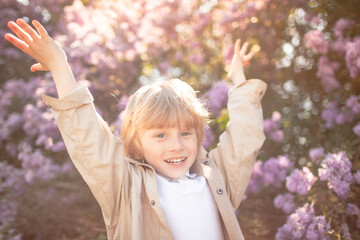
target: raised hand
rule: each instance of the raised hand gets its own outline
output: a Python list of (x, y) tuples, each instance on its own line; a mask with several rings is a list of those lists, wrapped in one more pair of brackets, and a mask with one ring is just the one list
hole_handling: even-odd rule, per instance
[(17, 36), (9, 33), (5, 34), (5, 39), (11, 43), (17, 48), (33, 57), (33, 58), (39, 62), (31, 66), (30, 70), (34, 72), (35, 71), (53, 71), (57, 66), (67, 64), (67, 59), (65, 53), (57, 43), (50, 37), (45, 29), (38, 21), (35, 20), (31, 21), (35, 28), (35, 29), (21, 19), (17, 19), (16, 22), (12, 21), (8, 22), (8, 26)]
[(231, 68), (228, 74), (228, 78), (232, 80), (234, 84), (239, 84), (245, 81), (246, 81), (244, 70), (244, 66), (247, 66), (250, 62), (250, 61), (255, 54), (255, 52), (251, 51), (247, 54), (246, 54), (249, 44), (248, 42), (245, 42), (241, 48), (241, 41), (242, 40), (238, 39), (237, 40), (234, 47), (234, 55), (232, 61)]

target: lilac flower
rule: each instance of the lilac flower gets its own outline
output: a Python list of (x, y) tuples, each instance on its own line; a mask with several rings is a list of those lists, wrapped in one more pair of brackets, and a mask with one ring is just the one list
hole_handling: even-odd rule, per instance
[(346, 106), (350, 108), (354, 107), (359, 101), (359, 96), (351, 96), (347, 99), (346, 104)]
[(318, 147), (320, 148), (314, 148), (310, 149), (309, 154), (310, 159), (315, 163), (319, 164), (321, 160), (324, 155), (324, 148), (322, 147)]
[(214, 83), (210, 90), (206, 93), (205, 97), (208, 99), (207, 104), (210, 112), (216, 116), (219, 116), (221, 108), (225, 107), (227, 103), (228, 97), (228, 92), (230, 87), (228, 85), (225, 81), (221, 81)]
[(359, 138), (360, 136), (360, 123), (358, 123), (354, 128), (353, 126), (353, 131)]
[(360, 184), (360, 170), (358, 170), (353, 176), (356, 183), (359, 184)]
[(287, 156), (281, 156), (281, 155), (276, 158), (272, 157), (265, 162), (263, 168), (263, 179), (265, 186), (272, 185), (276, 187), (281, 187), (282, 183), (285, 181), (286, 177), (287, 174), (292, 167), (293, 165), (292, 163)]
[(344, 38), (344, 32), (348, 29), (355, 25), (355, 21), (342, 18), (340, 18), (335, 24), (334, 29), (334, 33), (337, 38)]
[(250, 181), (248, 186), (246, 190), (246, 192), (257, 193), (259, 193), (261, 189), (260, 188), (263, 183), (263, 162), (259, 160), (258, 159), (255, 163)]
[(322, 111), (321, 116), (323, 120), (325, 120), (326, 127), (328, 128), (332, 128), (335, 124), (335, 120), (337, 115), (338, 115), (339, 111), (338, 107), (338, 103), (337, 101), (334, 101), (330, 102), (328, 107)]
[(331, 239), (329, 235), (328, 237), (327, 234), (331, 229), (331, 228), (330, 224), (326, 222), (326, 220), (324, 216), (315, 216), (312, 221), (308, 227), (306, 233), (306, 239), (312, 240), (316, 240)]
[(210, 127), (206, 127), (205, 130), (205, 139), (202, 145), (204, 146), (204, 148), (208, 149), (214, 144), (215, 140), (215, 136), (214, 136), (212, 131)]
[(356, 216), (360, 215), (360, 211), (357, 205), (350, 203), (348, 203), (347, 208), (347, 214), (350, 215), (358, 215)]
[(19, 145), (19, 149), (18, 158), (22, 163), (22, 167), (24, 170), (25, 175), (25, 179), (27, 183), (32, 183), (35, 179), (48, 180), (53, 179), (56, 175), (60, 168), (60, 167), (43, 154), (39, 149), (33, 149), (28, 143), (24, 142)]
[(285, 213), (289, 214), (295, 211), (296, 207), (296, 205), (294, 202), (294, 197), (293, 195), (289, 193), (285, 193), (285, 194), (278, 194), (274, 200), (274, 204), (276, 208), (281, 208)]
[(125, 95), (121, 97), (118, 104), (117, 105), (117, 109), (120, 111), (118, 112), (123, 112), (121, 111), (125, 110), (128, 100), (129, 100), (128, 96)]
[(299, 169), (295, 169), (291, 174), (291, 175), (286, 178), (286, 186), (289, 191), (294, 193), (295, 192), (300, 193), (298, 194), (304, 195), (308, 193), (314, 183), (315, 183), (317, 179), (312, 173), (309, 168), (305, 167), (304, 166), (301, 172)]
[(269, 137), (272, 140), (276, 142), (281, 142), (283, 139), (284, 131), (279, 129), (281, 125), (280, 123), (281, 119), (281, 114), (275, 110), (272, 114), (272, 115), (271, 119), (268, 118), (264, 120), (264, 132), (268, 138)]
[(349, 42), (351, 42), (351, 40), (347, 38), (348, 39), (341, 38), (339, 38), (331, 44), (331, 49), (336, 52), (337, 52), (339, 56), (344, 57), (346, 51), (346, 47)]
[(340, 85), (336, 78), (335, 73), (335, 72), (340, 66), (338, 62), (332, 62), (325, 56), (321, 56), (318, 61), (318, 70), (316, 74), (316, 76), (320, 78), (322, 86), (327, 93), (337, 89), (340, 88)]
[(312, 49), (315, 53), (326, 54), (328, 50), (328, 44), (324, 39), (323, 33), (321, 31), (317, 30), (312, 30), (308, 32), (307, 32), (304, 37), (305, 37), (305, 43), (306, 47)]
[(294, 213), (287, 217), (287, 221), (286, 222), (283, 226), (278, 229), (276, 234), (275, 239), (279, 240), (286, 239), (301, 239), (305, 236), (307, 227), (315, 215), (315, 212), (313, 206), (312, 206), (307, 203), (302, 207), (297, 209)]
[(347, 99), (346, 104), (346, 105), (356, 116), (356, 114), (360, 114), (360, 96), (351, 96)]
[(352, 240), (351, 233), (349, 232), (349, 228), (346, 222), (344, 222), (343, 224), (342, 222), (341, 229), (341, 234), (342, 232), (341, 236), (346, 240)]
[(320, 180), (324, 181), (328, 181), (328, 188), (333, 189), (340, 198), (346, 198), (350, 190), (350, 184), (352, 183), (353, 179), (351, 172), (352, 164), (350, 160), (346, 156), (345, 152), (340, 152), (336, 154), (328, 154), (321, 164), (321, 168), (318, 169), (318, 173)]
[(360, 37), (356, 37), (352, 42), (347, 43), (346, 48), (346, 54), (345, 56), (347, 68), (348, 68), (350, 72), (350, 76), (353, 78), (357, 77), (360, 73)]
[(12, 227), (16, 224), (17, 218), (16, 220), (18, 210), (21, 205), (21, 201), (19, 201), (23, 192), (24, 186), (23, 174), (23, 170), (14, 167), (10, 165), (5, 161), (0, 161), (0, 218), (0, 239), (20, 239), (21, 235)]
[(330, 239), (330, 237), (326, 235), (331, 229), (330, 224), (327, 223), (324, 216), (315, 216), (315, 212), (313, 206), (307, 203), (302, 207), (298, 208), (294, 213), (287, 217), (287, 221), (283, 226), (278, 229), (275, 238), (276, 240), (299, 239), (317, 240)]

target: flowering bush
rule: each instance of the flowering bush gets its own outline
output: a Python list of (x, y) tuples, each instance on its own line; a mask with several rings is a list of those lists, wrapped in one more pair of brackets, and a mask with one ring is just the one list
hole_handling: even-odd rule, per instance
[[(360, 30), (359, 7), (353, 1), (321, 0), (316, 1), (252, 0), (237, 1), (165, 0), (154, 1), (46, 0), (23, 1), (5, 0), (0, 2), (0, 32), (3, 36), (8, 30), (5, 23), (18, 17), (38, 20), (44, 24), (50, 35), (62, 45), (77, 79), (90, 87), (98, 110), (109, 123), (116, 135), (120, 133), (121, 115), (131, 92), (139, 86), (160, 78), (183, 78), (194, 87), (211, 112), (213, 119), (206, 130), (205, 148), (212, 149), (228, 121), (226, 105), (229, 86), (225, 79), (232, 56), (233, 43), (236, 38), (249, 40), (253, 50), (258, 52), (246, 72), (248, 78), (259, 78), (268, 83), (268, 90), (263, 100), (264, 118), (264, 129), (267, 139), (259, 155), (246, 195), (247, 199), (239, 208), (246, 209), (248, 201), (271, 198), (270, 204), (275, 206), (283, 216), (283, 222), (269, 223), (272, 239), (360, 239), (360, 219), (358, 197), (360, 193), (360, 166), (357, 160), (360, 155)], [(66, 230), (73, 229), (73, 223), (66, 225), (69, 220), (58, 216), (76, 214), (72, 210), (62, 214), (54, 206), (64, 209), (84, 200), (86, 190), (71, 187), (82, 181), (77, 176), (67, 155), (59, 132), (49, 112), (39, 96), (44, 93), (56, 96), (55, 88), (48, 74), (32, 73), (28, 71), (33, 61), (0, 38), (0, 149), (2, 156), (0, 163), (0, 239), (59, 239), (57, 226), (64, 226), (65, 238), (85, 238), (84, 231)], [(261, 236), (252, 236), (247, 230), (257, 226), (244, 226), (246, 239), (265, 239)], [(88, 238), (101, 237), (103, 232), (92, 232)], [(80, 213), (86, 214), (89, 208), (82, 207)], [(271, 207), (264, 207), (263, 214)], [(32, 224), (45, 228), (36, 228)]]

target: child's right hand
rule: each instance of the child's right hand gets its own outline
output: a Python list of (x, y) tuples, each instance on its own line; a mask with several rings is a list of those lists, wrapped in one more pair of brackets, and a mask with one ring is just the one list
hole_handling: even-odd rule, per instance
[(32, 65), (30, 69), (32, 72), (37, 71), (55, 71), (58, 66), (62, 65), (67, 64), (67, 60), (65, 52), (62, 49), (48, 34), (44, 27), (36, 20), (32, 21), (32, 23), (35, 27), (37, 31), (21, 19), (17, 19), (16, 22), (12, 21), (8, 22), (9, 27), (17, 36), (9, 33), (5, 34), (5, 39), (11, 43), (16, 47), (25, 53), (27, 53), (39, 62), (33, 65)]

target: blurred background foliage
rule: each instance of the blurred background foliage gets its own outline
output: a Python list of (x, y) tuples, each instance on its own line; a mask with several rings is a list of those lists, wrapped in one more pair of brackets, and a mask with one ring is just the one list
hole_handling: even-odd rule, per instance
[[(359, 200), (360, 166), (359, 162), (360, 106), (360, 2), (356, 0), (221, 0), (161, 0), (155, 1), (131, 0), (2, 0), (0, 4), (0, 34), (8, 33), (7, 22), (19, 18), (29, 21), (35, 19), (43, 23), (51, 36), (62, 45), (77, 79), (91, 88), (98, 111), (118, 136), (122, 112), (126, 105), (127, 97), (140, 86), (160, 79), (179, 78), (191, 84), (210, 109), (212, 116), (204, 146), (209, 149), (214, 147), (228, 120), (226, 108), (227, 94), (230, 84), (226, 77), (233, 53), (233, 44), (237, 38), (250, 42), (252, 49), (257, 52), (246, 72), (247, 78), (260, 78), (269, 85), (263, 101), (264, 127), (267, 139), (259, 155), (246, 196), (238, 212), (241, 225), (247, 239), (360, 239)], [(106, 239), (100, 210), (70, 161), (51, 115), (40, 99), (40, 94), (57, 95), (49, 73), (32, 73), (28, 70), (35, 60), (17, 50), (1, 37), (0, 45), (0, 239)]]

